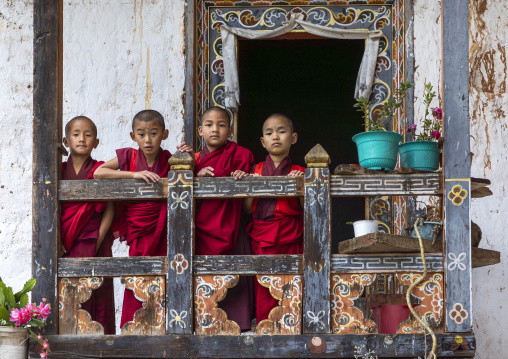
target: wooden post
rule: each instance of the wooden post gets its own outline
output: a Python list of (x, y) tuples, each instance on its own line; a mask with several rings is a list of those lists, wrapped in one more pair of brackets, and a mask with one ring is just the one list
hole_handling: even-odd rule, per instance
[(171, 171), (168, 175), (168, 261), (166, 307), (166, 333), (171, 334), (192, 334), (193, 316), (193, 293), (192, 260), (194, 249), (194, 210), (193, 179), (194, 159), (190, 154), (177, 151), (170, 159)]
[(456, 0), (454, 1), (443, 1), (441, 5), (442, 11), (443, 66), (444, 132), (444, 158), (445, 190), (444, 196), (445, 206), (445, 249), (444, 253), (446, 302), (445, 303), (446, 332), (472, 332), (471, 291), (471, 250), (469, 208), (471, 195), (470, 168), (469, 101), (468, 24), (468, 0)]
[(318, 144), (306, 155), (305, 160), (308, 167), (305, 172), (305, 199), (304, 222), (304, 285), (303, 308), (303, 333), (330, 333), (330, 266), (331, 224), (330, 217), (331, 213), (329, 169), (330, 158), (326, 151)]
[(57, 146), (61, 138), (61, 118), (60, 99), (61, 58), (59, 54), (59, 44), (61, 37), (59, 18), (59, 11), (61, 7), (61, 1), (39, 0), (34, 0), (34, 76), (33, 109), (34, 113), (33, 148), (33, 164), (32, 211), (33, 215), (32, 226), (32, 275), (38, 281), (32, 293), (32, 301), (38, 303), (44, 298), (51, 306), (52, 313), (44, 330), (45, 334), (56, 334), (58, 325), (57, 268), (58, 245), (60, 225), (57, 189), (60, 160)]

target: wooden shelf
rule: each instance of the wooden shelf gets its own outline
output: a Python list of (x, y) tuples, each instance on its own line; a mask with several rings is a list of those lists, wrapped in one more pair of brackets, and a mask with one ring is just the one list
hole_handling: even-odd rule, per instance
[(493, 193), (488, 187), (491, 183), (492, 182), (488, 179), (484, 179), (471, 177), (471, 197), (474, 198), (481, 198), (493, 195)]
[[(389, 234), (381, 232), (376, 232), (344, 241), (339, 244), (339, 253), (349, 254), (356, 253), (362, 254), (369, 253), (415, 253), (420, 252), (419, 244), (417, 239), (412, 237)], [(436, 240), (433, 244), (431, 240), (423, 240), (425, 253), (442, 253), (442, 242)]]

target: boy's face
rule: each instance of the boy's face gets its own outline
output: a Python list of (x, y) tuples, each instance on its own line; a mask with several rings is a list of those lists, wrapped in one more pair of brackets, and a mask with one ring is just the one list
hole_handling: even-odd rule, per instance
[(133, 132), (130, 133), (132, 140), (136, 142), (145, 155), (145, 157), (155, 156), (158, 152), (162, 141), (168, 138), (168, 129), (164, 130), (158, 120), (146, 121), (148, 122), (135, 120)]
[(74, 120), (70, 123), (68, 132), (63, 140), (64, 145), (70, 149), (71, 155), (78, 156), (89, 156), (93, 149), (97, 148), (99, 141), (96, 137), (93, 124), (89, 120), (80, 118)]
[(232, 129), (229, 123), (229, 119), (225, 117), (223, 112), (218, 111), (210, 111), (203, 119), (202, 125), (198, 127), (198, 132), (200, 136), (204, 137), (204, 140), (210, 152), (222, 146), (226, 143), (227, 139), (232, 133)]
[(277, 156), (288, 156), (291, 146), (297, 142), (297, 133), (292, 133), (288, 123), (284, 118), (274, 117), (265, 121), (263, 128), (263, 137), (260, 139), (263, 146), (268, 151), (270, 155)]

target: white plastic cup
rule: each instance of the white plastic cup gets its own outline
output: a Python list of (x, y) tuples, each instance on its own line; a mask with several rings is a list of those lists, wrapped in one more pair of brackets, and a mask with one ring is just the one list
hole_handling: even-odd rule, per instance
[(378, 232), (378, 226), (379, 222), (376, 220), (361, 220), (353, 222), (355, 237), (357, 237), (362, 236), (367, 234), (372, 233)]

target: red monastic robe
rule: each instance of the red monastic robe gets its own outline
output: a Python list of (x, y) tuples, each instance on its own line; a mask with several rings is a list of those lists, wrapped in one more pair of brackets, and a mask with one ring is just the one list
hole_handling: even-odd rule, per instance
[[(197, 213), (195, 222), (196, 230), (196, 255), (225, 255), (232, 254), (236, 244), (243, 200), (241, 199), (208, 199), (202, 201), (201, 205)], [(195, 172), (198, 173), (202, 168), (209, 167), (214, 168), (214, 177), (228, 177), (236, 170), (249, 171), (254, 160), (253, 155), (249, 150), (243, 147), (239, 146), (234, 142), (228, 141), (225, 145), (217, 149), (210, 153), (205, 145), (204, 151), (196, 153), (196, 165)]]
[[(195, 220), (196, 228), (196, 255), (247, 255), (252, 254), (248, 237), (245, 232), (245, 224), (240, 225), (243, 199), (209, 199), (201, 201)], [(206, 146), (202, 152), (196, 153), (196, 174), (203, 168), (209, 166), (213, 168), (215, 177), (228, 177), (236, 170), (249, 171), (254, 161), (252, 153), (248, 150), (229, 141), (223, 146), (210, 153)], [(226, 312), (229, 320), (235, 321), (240, 327), (242, 331), (250, 330), (253, 313), (253, 289), (252, 278), (246, 277), (241, 277), (239, 283), (228, 291), (226, 298), (217, 304)]]
[[(107, 204), (106, 202), (63, 202), (61, 206), (61, 236), (62, 244), (67, 252), (64, 256), (69, 258), (92, 257), (112, 257), (112, 249), (113, 237), (109, 231), (100, 246), (98, 251), (96, 251), (97, 242), (102, 216)], [(90, 299), (82, 304), (82, 308), (90, 314), (93, 320), (102, 324), (105, 334), (115, 334), (115, 317), (113, 283), (112, 278), (105, 278), (101, 288), (93, 291)], [(98, 162), (89, 157), (82, 166), (78, 174), (75, 173), (71, 155), (62, 165), (62, 179), (67, 180), (80, 180), (93, 179), (93, 173), (103, 162)]]
[[(294, 254), (303, 254), (303, 212), (300, 207), (298, 198), (282, 198), (276, 199), (262, 198), (253, 200), (253, 221), (247, 226), (247, 232), (252, 239), (252, 245), (253, 253), (259, 255)], [(269, 154), (265, 161), (255, 166), (254, 172), (263, 176), (285, 176), (294, 170), (305, 172), (305, 168), (297, 165), (293, 165), (289, 157), (285, 158), (276, 169)], [(269, 289), (262, 286), (255, 280), (256, 306), (257, 322), (267, 319), (271, 310), (278, 305), (278, 301), (269, 294)]]
[[(123, 201), (117, 208), (117, 212), (113, 226), (113, 234), (121, 239), (126, 241), (129, 246), (129, 256), (167, 256), (167, 201)], [(151, 168), (147, 164), (143, 151), (130, 148), (124, 148), (116, 151), (120, 170), (135, 172), (146, 170), (156, 173), (161, 177), (167, 177), (170, 169), (168, 161), (171, 156), (170, 152), (166, 150), (160, 150)], [(142, 302), (136, 299), (131, 290), (125, 290), (121, 322), (121, 327), (128, 321), (132, 321), (136, 311), (142, 307)]]

